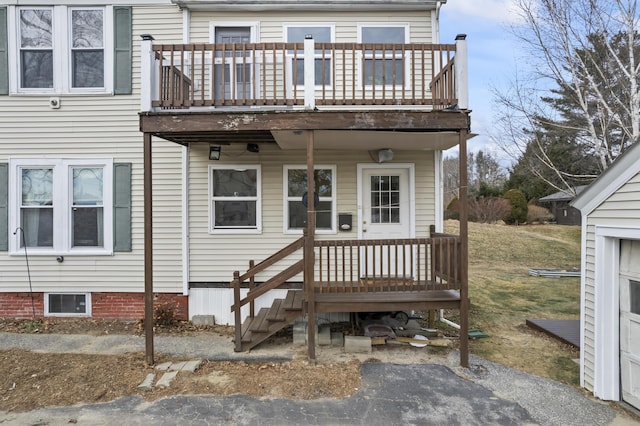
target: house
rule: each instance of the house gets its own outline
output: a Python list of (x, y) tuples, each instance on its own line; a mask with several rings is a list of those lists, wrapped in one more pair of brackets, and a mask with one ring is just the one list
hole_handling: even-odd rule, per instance
[[(448, 308), (461, 310), (461, 362), (466, 364), (467, 276), (466, 210), (462, 211), (460, 236), (442, 235), (442, 151), (457, 145), (465, 152), (470, 126), (467, 87), (466, 41), (463, 35), (446, 45), (439, 40), (439, 11), (446, 1), (430, 0), (333, 1), (330, 6), (314, 1), (155, 0), (118, 5), (74, 2), (34, 6), (13, 2), (0, 8), (0, 147), (0, 199), (1, 243), (0, 316), (32, 316), (32, 295), (37, 315), (107, 318), (149, 318), (155, 302), (175, 304), (179, 319), (212, 314), (218, 323), (236, 325), (236, 350), (246, 350), (301, 315), (308, 317), (311, 331), (317, 318), (343, 317), (350, 312)], [(314, 334), (309, 332), (309, 349), (312, 359)], [(461, 164), (461, 175), (466, 181), (466, 164)]]
[(624, 401), (640, 409), (640, 348), (640, 145), (634, 144), (622, 155), (597, 179), (572, 201), (572, 205), (582, 212), (582, 240), (581, 341), (581, 385), (603, 400)]
[[(557, 224), (564, 225), (575, 225), (579, 226), (581, 223), (581, 216), (579, 211), (570, 205), (571, 201), (576, 197), (574, 195), (566, 191), (560, 191), (538, 199), (540, 203), (549, 203), (551, 206), (551, 211)], [(587, 186), (585, 185), (574, 187), (575, 195), (579, 195)]]

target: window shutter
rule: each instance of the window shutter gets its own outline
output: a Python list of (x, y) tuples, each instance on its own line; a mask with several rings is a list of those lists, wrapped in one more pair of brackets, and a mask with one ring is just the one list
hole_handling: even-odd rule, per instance
[(8, 42), (7, 19), (7, 7), (0, 7), (0, 95), (5, 95), (9, 93), (8, 81), (9, 81), (8, 75), (9, 71), (8, 62)]
[(114, 94), (132, 94), (132, 7), (114, 6)]
[(8, 251), (8, 163), (0, 163), (0, 251)]
[(114, 163), (114, 186), (113, 196), (114, 204), (113, 209), (114, 251), (121, 252), (129, 252), (132, 250), (131, 213), (131, 171), (132, 167), (131, 163)]

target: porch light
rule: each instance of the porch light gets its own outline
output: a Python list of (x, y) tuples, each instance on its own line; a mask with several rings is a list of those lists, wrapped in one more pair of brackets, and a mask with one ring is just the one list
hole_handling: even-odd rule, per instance
[(390, 149), (381, 149), (377, 151), (377, 161), (380, 163), (389, 161), (393, 160), (394, 156), (394, 152)]
[(209, 149), (209, 160), (218, 160), (220, 159), (221, 151), (221, 147), (219, 146), (210, 146)]

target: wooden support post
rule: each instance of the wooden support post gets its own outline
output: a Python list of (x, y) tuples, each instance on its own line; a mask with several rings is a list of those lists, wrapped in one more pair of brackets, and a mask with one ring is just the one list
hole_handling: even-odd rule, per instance
[(468, 134), (466, 129), (461, 129), (459, 136), (459, 169), (460, 189), (459, 193), (460, 217), (460, 232), (461, 242), (460, 265), (461, 281), (460, 298), (460, 365), (463, 367), (469, 367), (469, 356), (468, 337), (470, 304), (468, 294), (468, 187), (467, 154), (467, 138)]
[(235, 271), (233, 275), (234, 276), (233, 280), (234, 304), (235, 308), (234, 315), (235, 337), (235, 352), (242, 352), (242, 329), (241, 308), (240, 303), (241, 299), (240, 292), (240, 288), (239, 271)]
[[(251, 318), (255, 317), (255, 299), (250, 300), (250, 312), (249, 314)], [(251, 292), (255, 287), (255, 276), (253, 273), (250, 278), (249, 288), (249, 292)], [(249, 268), (251, 271), (255, 265), (255, 264), (254, 260), (250, 260), (249, 264)]]
[(316, 325), (315, 316), (315, 293), (314, 270), (314, 250), (315, 228), (315, 203), (314, 160), (314, 131), (307, 131), (307, 218), (306, 235), (304, 245), (304, 279), (307, 302), (308, 324), (307, 322), (308, 332), (307, 340), (308, 346), (308, 356), (311, 361), (315, 361), (315, 329)]
[(144, 191), (143, 195), (144, 205), (144, 282), (145, 286), (144, 309), (145, 345), (146, 360), (148, 365), (154, 365), (154, 346), (153, 325), (154, 320), (153, 309), (153, 238), (152, 233), (153, 229), (152, 222), (153, 211), (152, 206), (152, 135), (149, 133), (144, 133), (143, 173)]

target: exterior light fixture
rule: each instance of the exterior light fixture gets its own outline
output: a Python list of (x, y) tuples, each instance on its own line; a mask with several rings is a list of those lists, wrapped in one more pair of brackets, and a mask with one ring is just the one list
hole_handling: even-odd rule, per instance
[(221, 147), (219, 146), (210, 146), (209, 149), (209, 160), (218, 160), (220, 159), (221, 151)]
[(394, 156), (394, 152), (390, 149), (379, 149), (377, 153), (377, 161), (380, 163), (389, 161), (393, 160)]

